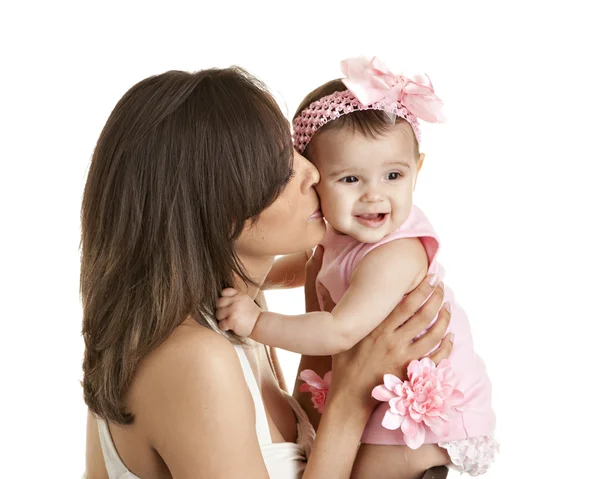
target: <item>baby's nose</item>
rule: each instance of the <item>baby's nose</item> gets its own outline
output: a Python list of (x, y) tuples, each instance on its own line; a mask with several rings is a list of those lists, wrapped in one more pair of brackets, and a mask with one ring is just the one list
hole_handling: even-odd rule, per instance
[(367, 203), (374, 203), (382, 201), (382, 196), (376, 191), (367, 191), (362, 195), (361, 200), (362, 202)]

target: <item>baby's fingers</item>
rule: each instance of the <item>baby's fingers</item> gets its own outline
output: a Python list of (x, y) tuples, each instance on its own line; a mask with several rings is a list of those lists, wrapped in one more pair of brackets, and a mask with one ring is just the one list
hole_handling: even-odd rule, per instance
[(231, 327), (230, 321), (226, 320), (219, 322), (219, 328), (223, 331), (228, 331), (232, 330), (232, 325)]
[(238, 291), (233, 288), (226, 288), (221, 292), (221, 296), (224, 297), (232, 297), (238, 294)]
[(224, 307), (217, 309), (217, 310), (215, 314), (216, 319), (220, 321), (224, 320), (230, 316), (231, 314), (231, 308), (229, 307)]
[(224, 308), (231, 305), (234, 301), (233, 297), (225, 296), (224, 297), (218, 298), (216, 302), (216, 307), (219, 308)]

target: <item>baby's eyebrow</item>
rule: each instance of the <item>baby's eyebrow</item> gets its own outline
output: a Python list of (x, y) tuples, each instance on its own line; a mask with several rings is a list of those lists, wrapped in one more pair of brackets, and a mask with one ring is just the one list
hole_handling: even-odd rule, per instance
[[(347, 172), (353, 171), (353, 169), (349, 168), (342, 168), (344, 169), (335, 170), (327, 175), (329, 177), (339, 176), (340, 175)], [(354, 172), (356, 171), (354, 168)]]
[[(344, 168), (342, 169), (335, 170), (328, 174), (327, 177), (335, 177), (349, 172), (356, 173), (360, 172), (355, 168)], [(396, 166), (400, 165), (410, 169), (411, 167), (410, 163), (405, 161), (397, 160), (395, 161), (388, 161), (383, 163), (382, 166), (387, 167), (392, 166)]]
[(411, 168), (411, 164), (404, 161), (389, 161), (384, 163), (383, 162), (383, 166), (391, 166), (400, 165), (404, 166), (408, 168)]

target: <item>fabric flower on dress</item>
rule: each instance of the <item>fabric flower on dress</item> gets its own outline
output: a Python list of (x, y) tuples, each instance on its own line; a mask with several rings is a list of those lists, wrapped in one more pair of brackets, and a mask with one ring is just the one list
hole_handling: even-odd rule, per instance
[(456, 382), (450, 361), (442, 360), (438, 366), (429, 358), (414, 360), (408, 366), (408, 379), (404, 382), (394, 375), (388, 374), (384, 375), (384, 384), (375, 387), (372, 392), (372, 396), (379, 401), (390, 403), (382, 422), (382, 426), (391, 430), (401, 429), (404, 435), (404, 441), (411, 449), (416, 449), (423, 444), (427, 427), (435, 434), (442, 437), (447, 436), (449, 429), (449, 422), (456, 411), (456, 406), (462, 402), (464, 394), (455, 387)]
[(331, 371), (325, 374), (322, 379), (318, 374), (311, 370), (303, 370), (298, 377), (306, 383), (300, 386), (300, 392), (310, 392), (312, 396), (311, 401), (320, 414), (324, 411), (327, 396), (331, 383)]

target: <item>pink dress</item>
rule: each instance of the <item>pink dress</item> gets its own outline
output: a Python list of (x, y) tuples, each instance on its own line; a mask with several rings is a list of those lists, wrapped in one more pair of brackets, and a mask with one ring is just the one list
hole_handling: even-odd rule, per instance
[[(450, 435), (438, 438), (429, 428), (425, 434), (425, 444), (438, 444), (448, 450), (455, 468), (476, 475), (484, 473), (499, 447), (494, 439), (495, 417), (491, 403), (491, 385), (483, 360), (475, 353), (470, 326), (465, 312), (455, 300), (451, 289), (445, 284), (445, 300), (452, 304), (452, 317), (448, 332), (454, 332), (454, 346), (449, 359), (457, 379), (457, 385), (464, 395), (464, 399), (450, 424)], [(414, 206), (408, 219), (401, 227), (377, 243), (360, 243), (351, 236), (338, 234), (329, 227), (322, 242), (324, 249), (323, 264), (317, 279), (317, 293), (323, 285), (329, 292), (334, 302), (338, 303), (348, 288), (352, 274), (362, 260), (371, 250), (396, 239), (407, 238), (420, 238), (429, 259), (429, 273), (437, 273), (442, 279), (445, 272), (436, 259), (439, 247), (439, 240), (428, 220), (420, 209)], [(401, 429), (389, 430), (380, 425), (389, 404), (383, 403), (373, 412), (362, 437), (362, 443), (386, 445), (405, 445)], [(322, 308), (322, 299), (319, 294), (319, 300)]]

